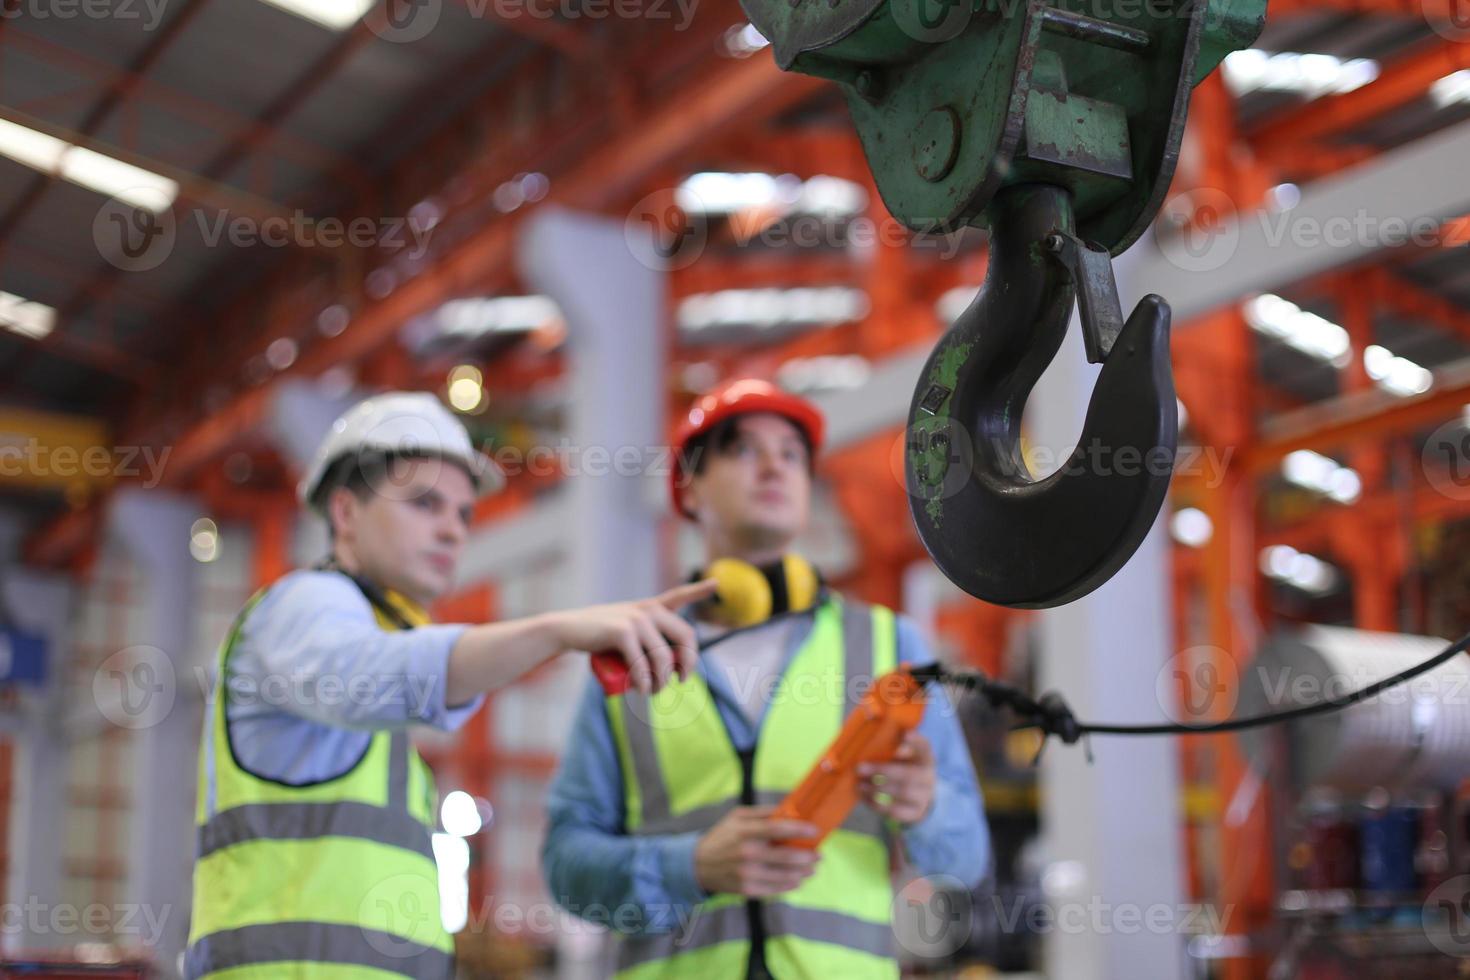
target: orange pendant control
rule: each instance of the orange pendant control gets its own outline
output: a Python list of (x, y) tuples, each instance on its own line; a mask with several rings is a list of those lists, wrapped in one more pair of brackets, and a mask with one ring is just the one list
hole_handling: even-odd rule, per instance
[(879, 677), (844, 723), (842, 730), (810, 771), (779, 805), (772, 818), (802, 820), (818, 827), (818, 837), (779, 842), (787, 846), (815, 849), (828, 833), (840, 826), (860, 799), (857, 768), (860, 763), (891, 761), (906, 734), (920, 724), (925, 708), (925, 690), (906, 665)]

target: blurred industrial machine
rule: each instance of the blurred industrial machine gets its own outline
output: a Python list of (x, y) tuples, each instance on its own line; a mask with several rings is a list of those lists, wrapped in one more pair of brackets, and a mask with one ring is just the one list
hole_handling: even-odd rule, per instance
[[(1274, 855), (1281, 935), (1271, 978), (1353, 976), (1458, 977), (1452, 958), (1470, 953), (1470, 937), (1466, 933), (1470, 883), (1470, 663), (1464, 656), (1351, 708), (1242, 734), (1255, 773), (1273, 790)], [(1287, 708), (1350, 692), (1431, 657), (1445, 645), (1437, 638), (1310, 625), (1274, 634), (1242, 674), (1237, 714)]]

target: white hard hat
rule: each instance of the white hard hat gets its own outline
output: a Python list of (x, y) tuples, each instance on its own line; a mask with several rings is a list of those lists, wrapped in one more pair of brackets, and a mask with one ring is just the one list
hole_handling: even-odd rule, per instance
[(324, 501), (319, 498), (324, 478), (339, 461), (354, 455), (388, 453), (442, 458), (463, 466), (473, 481), (478, 495), (498, 490), (505, 485), (504, 475), (493, 461), (475, 449), (464, 426), (434, 395), (424, 392), (388, 392), (361, 401), (335, 421), (317, 449), (310, 468), (298, 486), (298, 496), (303, 505), (320, 509)]

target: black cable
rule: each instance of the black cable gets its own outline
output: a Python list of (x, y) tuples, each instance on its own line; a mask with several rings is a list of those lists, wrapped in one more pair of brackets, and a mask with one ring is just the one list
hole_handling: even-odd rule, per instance
[(1006, 707), (1027, 721), (1016, 728), (1038, 728), (1046, 735), (1056, 735), (1069, 745), (1083, 737), (1094, 734), (1112, 735), (1215, 734), (1292, 721), (1301, 718), (1343, 709), (1427, 673), (1470, 648), (1470, 632), (1458, 640), (1425, 661), (1352, 692), (1306, 705), (1208, 724), (1194, 725), (1178, 723), (1130, 724), (1094, 723), (1079, 721), (1058, 692), (1047, 692), (1037, 701), (1018, 689), (974, 671), (951, 671), (937, 665), (914, 669), (913, 674), (921, 679), (957, 684), (979, 691), (994, 707)]

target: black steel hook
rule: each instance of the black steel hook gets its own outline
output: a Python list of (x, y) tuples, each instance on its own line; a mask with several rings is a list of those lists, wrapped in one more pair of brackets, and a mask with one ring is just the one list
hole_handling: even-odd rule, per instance
[[(1035, 609), (1079, 599), (1108, 579), (1131, 557), (1153, 523), (1167, 491), (1177, 444), (1177, 411), (1169, 359), (1170, 308), (1162, 298), (1149, 294), (1123, 323), (1107, 253), (1076, 240), (1070, 192), (1060, 187), (1033, 183), (1003, 190), (992, 203), (989, 265), (981, 293), (944, 336), (928, 360), (911, 404), (906, 447), (906, 468), (911, 510), (922, 541), (944, 574), (972, 595), (997, 604)], [(1061, 345), (1078, 288), (1089, 359), (1103, 363), (1077, 448), (1056, 473), (1034, 480), (1021, 454), (1020, 421), (1027, 396)]]

